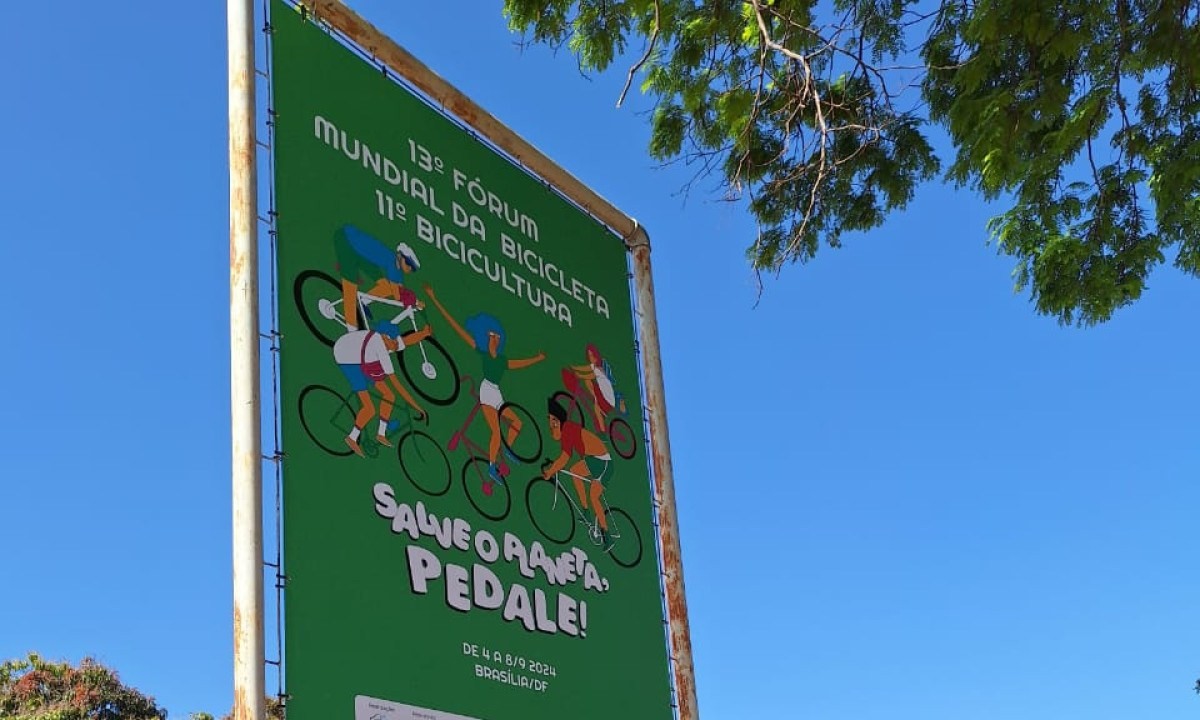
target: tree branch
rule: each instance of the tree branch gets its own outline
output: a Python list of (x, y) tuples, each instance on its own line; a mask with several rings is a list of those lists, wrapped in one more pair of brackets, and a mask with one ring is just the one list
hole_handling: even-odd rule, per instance
[(641, 69), (651, 56), (660, 32), (660, 0), (654, 0), (654, 23), (653, 30), (645, 52), (638, 62), (629, 69), (624, 87), (621, 92), (615, 107), (620, 108), (623, 104), (636, 73)]

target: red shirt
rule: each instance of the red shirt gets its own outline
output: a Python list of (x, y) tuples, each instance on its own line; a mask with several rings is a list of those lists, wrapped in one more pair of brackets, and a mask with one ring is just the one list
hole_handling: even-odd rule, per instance
[(581, 456), (586, 456), (582, 434), (582, 426), (576, 422), (567, 421), (561, 423), (560, 446), (563, 451)]

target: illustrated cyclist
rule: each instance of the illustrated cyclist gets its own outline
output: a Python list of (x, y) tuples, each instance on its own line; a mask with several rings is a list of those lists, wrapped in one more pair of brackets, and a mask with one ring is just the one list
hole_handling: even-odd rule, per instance
[(598, 435), (569, 419), (567, 410), (552, 397), (548, 401), (548, 423), (551, 437), (559, 442), (561, 450), (559, 456), (542, 469), (542, 478), (549, 479), (572, 463), (569, 469), (582, 510), (586, 512), (590, 506), (595, 515), (601, 531), (602, 548), (606, 551), (612, 547), (613, 540), (608, 534), (608, 525), (601, 499), (610, 476), (611, 458), (604, 443)]
[[(497, 459), (501, 448), (500, 421), (500, 410), (504, 403), (500, 382), (508, 370), (517, 370), (529, 367), (545, 359), (545, 352), (538, 352), (535, 356), (521, 359), (508, 358), (504, 353), (507, 338), (503, 326), (495, 316), (487, 313), (479, 313), (470, 317), (461, 326), (438, 300), (432, 288), (426, 285), (423, 290), (459, 336), (480, 355), (482, 379), (478, 391), (478, 399), (491, 436), (488, 448), (489, 474), (494, 482), (503, 482)], [(522, 428), (522, 421), (511, 408), (505, 408), (504, 417), (509, 424), (506, 439), (511, 446)]]
[(373, 296), (394, 299), (406, 307), (417, 303), (415, 294), (404, 286), (406, 275), (419, 269), (420, 265), (411, 248), (405, 243), (398, 244), (393, 252), (382, 241), (350, 224), (345, 224), (334, 235), (334, 250), (343, 293), (343, 311), (346, 324), (352, 328), (357, 328), (358, 294), (360, 285), (369, 284), (366, 293)]
[(585, 349), (587, 364), (569, 367), (570, 372), (583, 381), (589, 393), (593, 399), (592, 410), (598, 432), (605, 433), (604, 417), (618, 405), (623, 405), (623, 401), (619, 401), (605, 363), (596, 345), (589, 343)]
[(386, 436), (391, 412), (395, 401), (394, 388), (405, 402), (415, 410), (420, 417), (426, 413), (398, 379), (391, 357), (391, 352), (402, 352), (404, 348), (427, 338), (432, 333), (429, 325), (417, 331), (401, 338), (399, 326), (381, 320), (374, 329), (350, 331), (338, 338), (333, 347), (334, 358), (361, 403), (353, 427), (345, 439), (348, 446), (357, 454), (366, 457), (358, 441), (362, 431), (377, 412), (371, 392), (372, 388), (382, 397), (378, 411), (379, 422), (376, 440), (382, 445), (392, 446)]

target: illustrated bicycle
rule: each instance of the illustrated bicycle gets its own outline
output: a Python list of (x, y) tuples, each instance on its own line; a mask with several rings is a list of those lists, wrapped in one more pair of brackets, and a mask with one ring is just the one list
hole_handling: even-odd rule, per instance
[[(568, 418), (584, 427), (590, 427), (596, 401), (589, 391), (581, 384), (577, 376), (569, 369), (564, 369), (561, 374), (565, 389), (554, 392), (553, 399), (567, 410)], [(602, 431), (607, 437), (612, 448), (621, 458), (630, 459), (636, 454), (638, 442), (632, 428), (626, 419), (627, 411), (614, 408), (605, 414), (605, 426)], [(620, 407), (625, 404), (618, 399), (616, 406)]]
[[(564, 487), (563, 477), (576, 478), (587, 484), (592, 481), (564, 469), (555, 474), (554, 479), (545, 479), (539, 475), (528, 483), (525, 494), (526, 507), (530, 520), (541, 535), (551, 542), (564, 545), (570, 542), (578, 525), (582, 525), (593, 545), (602, 546), (603, 538), (598, 518), (593, 512), (590, 520), (577, 502), (574, 495)], [(605, 494), (600, 494), (607, 523), (607, 531), (611, 544), (605, 551), (619, 565), (628, 569), (636, 566), (643, 557), (643, 543), (640, 531), (626, 511), (608, 504)], [(552, 463), (547, 459), (542, 465), (543, 470)]]
[[(488, 448), (472, 439), (467, 432), (481, 408), (472, 377), (464, 376), (459, 381), (468, 387), (475, 402), (462, 424), (451, 437), (447, 447), (452, 452), (462, 445), (468, 456), (461, 470), (461, 479), (464, 491), (471, 505), (484, 517), (497, 521), (506, 518), (511, 508), (511, 496), (507, 481), (496, 483), (489, 474)], [(528, 410), (516, 403), (504, 402), (499, 409), (500, 432), (503, 451), (497, 459), (500, 476), (505, 479), (511, 475), (510, 460), (533, 463), (541, 454), (543, 445), (541, 430)], [(512, 417), (516, 417), (520, 427), (510, 441), (509, 435), (513, 425)]]
[[(417, 428), (418, 421), (408, 406), (402, 402), (394, 404), (394, 411), (400, 414), (391, 418), (385, 436), (395, 446), (402, 472), (416, 488), (431, 496), (441, 496), (449, 490), (451, 473), (449, 462), (438, 442), (422, 429)], [(298, 402), (301, 423), (306, 433), (317, 446), (330, 455), (342, 457), (351, 455), (352, 451), (344, 440), (353, 426), (356, 410), (352, 401), (354, 392), (343, 394), (323, 385), (313, 384), (302, 389)], [(377, 458), (383, 446), (377, 440), (376, 433), (364, 432), (359, 439), (359, 444), (367, 458)], [(372, 395), (378, 404), (384, 399), (373, 391)]]
[[(294, 298), (303, 322), (318, 340), (329, 347), (345, 332), (368, 328), (377, 315), (388, 315), (399, 310), (389, 321), (397, 325), (412, 325), (401, 334), (402, 338), (418, 331), (417, 313), (424, 310), (421, 304), (406, 306), (394, 299), (375, 296), (359, 291), (356, 296), (359, 305), (357, 327), (348, 324), (340, 307), (343, 303), (341, 282), (323, 271), (311, 269), (300, 272), (294, 283)], [(450, 405), (457, 399), (460, 389), (458, 370), (451, 356), (434, 336), (429, 336), (398, 354), (402, 372), (411, 387), (425, 400), (439, 406)]]

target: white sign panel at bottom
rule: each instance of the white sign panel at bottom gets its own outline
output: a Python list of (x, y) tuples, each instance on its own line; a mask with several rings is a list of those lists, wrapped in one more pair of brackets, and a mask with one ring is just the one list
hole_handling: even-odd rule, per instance
[(355, 720), (478, 720), (480, 719), (424, 708), (358, 695), (355, 699)]

